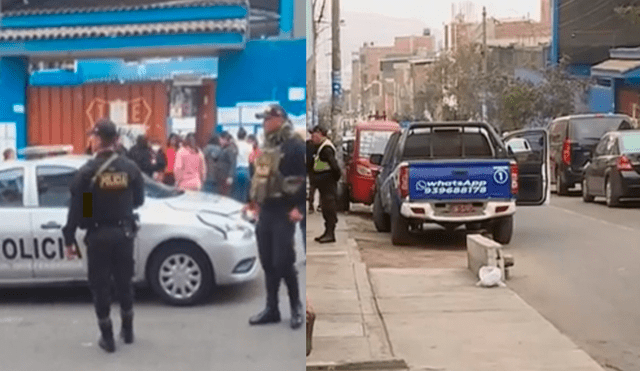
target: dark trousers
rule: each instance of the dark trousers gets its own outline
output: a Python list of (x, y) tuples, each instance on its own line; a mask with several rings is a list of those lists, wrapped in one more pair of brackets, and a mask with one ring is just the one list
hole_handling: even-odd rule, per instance
[(306, 254), (306, 212), (303, 212), (303, 218), (300, 223), (300, 226), (302, 234), (302, 238), (304, 246), (304, 250)]
[(218, 186), (216, 182), (215, 181), (207, 180), (206, 180), (203, 187), (203, 191), (207, 193), (215, 194), (218, 193)]
[(262, 208), (256, 230), (259, 254), (262, 267), (265, 272), (265, 277), (267, 293), (267, 308), (278, 309), (278, 292), (281, 280), (284, 279), (288, 292), (291, 306), (298, 305), (300, 301), (299, 286), (297, 272), (294, 265), (296, 260), (294, 246), (295, 223), (289, 221), (286, 208), (279, 208), (274, 209)]
[(236, 171), (236, 178), (233, 185), (233, 198), (243, 203), (248, 202), (249, 196), (249, 189), (251, 184), (251, 180), (248, 167), (238, 167)]
[(233, 184), (230, 185), (226, 183), (226, 179), (222, 179), (224, 180), (218, 180), (217, 182), (218, 192), (220, 195), (229, 197), (231, 194)]
[(133, 248), (133, 239), (125, 237), (124, 230), (120, 227), (112, 227), (102, 226), (95, 230), (89, 231), (86, 238), (88, 261), (88, 276), (93, 298), (96, 313), (99, 320), (108, 318), (110, 313), (111, 299), (111, 281), (115, 283), (116, 291), (122, 312), (131, 312), (133, 305), (133, 291), (132, 280), (134, 267)]
[(309, 188), (309, 193), (308, 197), (309, 203), (309, 209), (312, 210), (315, 208), (314, 204), (315, 200), (315, 196), (317, 189), (318, 189), (316, 185), (312, 183), (310, 183)]
[(325, 232), (332, 234), (334, 233), (338, 221), (337, 214), (337, 182), (331, 182), (329, 183), (317, 185), (320, 192), (321, 207), (324, 221), (325, 221)]
[(170, 186), (174, 186), (175, 184), (175, 178), (173, 173), (168, 173), (166, 174), (165, 174), (163, 179), (163, 183)]

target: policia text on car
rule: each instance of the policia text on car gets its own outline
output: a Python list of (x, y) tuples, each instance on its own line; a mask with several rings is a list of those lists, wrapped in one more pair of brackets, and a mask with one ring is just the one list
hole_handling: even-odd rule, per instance
[(305, 175), (306, 171), (305, 158), (306, 147), (303, 139), (295, 133), (284, 109), (278, 105), (270, 105), (264, 113), (255, 116), (264, 119), (265, 144), (262, 153), (256, 160), (255, 171), (251, 186), (251, 202), (247, 208), (260, 209), (256, 231), (260, 260), (265, 273), (267, 296), (266, 309), (249, 319), (250, 325), (256, 325), (280, 322), (280, 313), (278, 307), (278, 291), (282, 278), (287, 285), (291, 309), (291, 328), (298, 329), (304, 321), (302, 311), (297, 273), (295, 266), (294, 236), (296, 224), (302, 220), (305, 207)]
[(99, 346), (108, 352), (115, 351), (115, 344), (110, 316), (110, 285), (112, 277), (115, 284), (121, 309), (122, 326), (121, 335), (125, 343), (133, 343), (133, 294), (132, 279), (134, 267), (133, 251), (135, 235), (138, 229), (133, 210), (144, 203), (144, 184), (141, 172), (135, 163), (125, 157), (118, 154), (116, 147), (118, 137), (115, 125), (107, 120), (100, 120), (90, 133), (92, 149), (97, 155), (81, 168), (73, 180), (71, 186), (71, 202), (67, 224), (63, 229), (63, 233), (69, 257), (74, 255), (75, 233), (77, 228), (88, 230), (85, 239), (88, 258), (88, 277), (92, 292), (101, 335)]
[(60, 260), (65, 259), (64, 246), (63, 238), (55, 239), (49, 237), (39, 240), (34, 237), (32, 247), (30, 249), (28, 240), (21, 238), (14, 239), (8, 238), (1, 241), (1, 254), (7, 261), (14, 260), (20, 260), (25, 259), (29, 260), (33, 259), (38, 260)]

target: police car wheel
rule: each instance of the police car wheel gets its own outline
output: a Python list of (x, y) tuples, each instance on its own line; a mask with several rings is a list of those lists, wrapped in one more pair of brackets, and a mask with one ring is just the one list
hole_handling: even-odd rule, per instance
[(161, 247), (152, 256), (148, 272), (148, 280), (155, 293), (161, 297), (163, 301), (173, 305), (194, 305), (209, 295), (213, 286), (213, 275), (211, 266), (206, 255), (195, 245), (184, 242), (172, 242)]

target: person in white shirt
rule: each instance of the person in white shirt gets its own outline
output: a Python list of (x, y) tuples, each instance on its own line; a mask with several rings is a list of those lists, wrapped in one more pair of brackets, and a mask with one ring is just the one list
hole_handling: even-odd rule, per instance
[(249, 158), (253, 150), (253, 146), (246, 139), (247, 133), (244, 128), (240, 128), (237, 135), (237, 141), (236, 143), (238, 150), (236, 169), (236, 180), (233, 191), (233, 198), (244, 203), (248, 202), (250, 185), (250, 181)]

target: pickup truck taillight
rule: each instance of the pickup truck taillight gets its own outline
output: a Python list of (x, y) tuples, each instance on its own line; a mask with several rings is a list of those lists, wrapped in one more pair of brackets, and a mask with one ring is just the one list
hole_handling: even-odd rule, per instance
[(514, 162), (513, 161), (510, 165), (511, 175), (511, 191), (513, 195), (517, 195), (519, 190), (518, 179), (519, 170), (518, 169), (518, 164)]
[(563, 143), (562, 158), (564, 164), (566, 165), (570, 165), (571, 163), (571, 142), (569, 139), (565, 139)]
[(616, 161), (616, 167), (618, 171), (632, 171), (634, 170), (629, 158), (624, 155), (621, 155)]
[(402, 165), (399, 169), (399, 178), (398, 189), (401, 198), (406, 198), (409, 194), (409, 169), (408, 165)]

